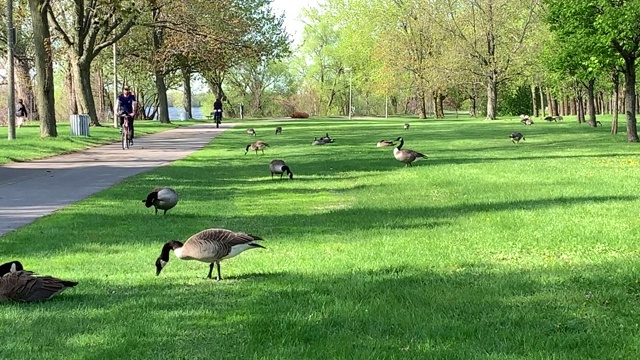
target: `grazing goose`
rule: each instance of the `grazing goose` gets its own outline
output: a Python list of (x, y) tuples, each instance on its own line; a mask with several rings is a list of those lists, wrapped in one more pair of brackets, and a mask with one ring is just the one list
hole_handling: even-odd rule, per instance
[(314, 137), (314, 139), (312, 143), (312, 145), (323, 145), (327, 143), (321, 139), (319, 139), (316, 137)]
[(256, 152), (256, 156), (258, 154), (258, 150), (262, 151), (263, 155), (264, 153), (264, 149), (269, 146), (269, 144), (263, 141), (256, 141), (246, 146), (245, 156), (247, 154), (249, 150), (253, 150)]
[(155, 210), (155, 214), (157, 215), (159, 209), (164, 211), (165, 216), (166, 212), (176, 206), (179, 200), (177, 192), (171, 188), (155, 188), (152, 192), (148, 194), (146, 200), (142, 200), (147, 208), (154, 206)]
[(409, 123), (405, 123), (403, 127), (404, 127), (404, 130), (408, 130), (410, 128), (410, 124)]
[(263, 239), (254, 235), (222, 229), (206, 229), (192, 236), (184, 243), (177, 241), (170, 241), (164, 244), (160, 257), (156, 261), (156, 275), (159, 275), (162, 270), (169, 261), (169, 253), (172, 249), (176, 257), (185, 260), (195, 260), (210, 263), (210, 269), (207, 278), (212, 278), (212, 272), (215, 264), (217, 267), (217, 281), (221, 280), (220, 261), (226, 259), (231, 258), (246, 250), (254, 248), (265, 248), (256, 242)]
[(394, 145), (393, 141), (382, 140), (378, 142), (376, 146), (379, 147), (381, 147), (394, 146)]
[(248, 128), (246, 131), (248, 135), (252, 136), (256, 136), (256, 133), (254, 129), (252, 128)]
[(329, 137), (328, 133), (326, 133), (325, 136), (321, 137), (322, 138), (318, 139), (326, 143), (334, 143), (335, 139)]
[(275, 132), (276, 135), (281, 134), (282, 134), (282, 128), (283, 127), (280, 126), (276, 127)]
[(68, 288), (76, 286), (77, 282), (61, 280), (50, 276), (38, 276), (31, 272), (22, 270), (22, 266), (18, 261), (10, 263), (4, 264), (0, 266), (3, 271), (8, 264), (9, 270), (0, 277), (0, 303), (8, 300), (27, 302), (31, 302), (47, 300), (60, 293)]
[(273, 160), (269, 165), (269, 169), (271, 173), (273, 180), (273, 175), (276, 174), (280, 174), (280, 178), (282, 179), (283, 174), (286, 173), (290, 179), (293, 179), (293, 174), (290, 169), (288, 165), (282, 160)]
[(513, 143), (519, 143), (520, 140), (526, 140), (524, 136), (524, 135), (519, 132), (513, 132), (509, 137), (511, 138)]
[(551, 122), (557, 122), (557, 119), (555, 117), (551, 116), (547, 116), (543, 119), (546, 121)]
[(412, 163), (419, 160), (426, 159), (426, 156), (423, 154), (412, 150), (406, 149), (401, 149), (404, 144), (404, 140), (402, 137), (398, 137), (395, 141), (400, 141), (399, 145), (394, 149), (394, 156), (397, 160), (406, 164), (405, 166), (412, 166)]

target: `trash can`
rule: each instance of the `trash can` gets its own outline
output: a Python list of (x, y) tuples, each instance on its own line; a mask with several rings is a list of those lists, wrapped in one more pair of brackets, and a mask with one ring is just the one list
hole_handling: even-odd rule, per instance
[(89, 116), (85, 114), (77, 114), (75, 115), (70, 115), (70, 132), (72, 136), (89, 136)]

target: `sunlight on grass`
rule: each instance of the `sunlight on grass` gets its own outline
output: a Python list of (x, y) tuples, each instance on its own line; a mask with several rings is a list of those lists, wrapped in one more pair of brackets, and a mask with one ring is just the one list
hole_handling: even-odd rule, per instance
[[(624, 142), (624, 134), (613, 138), (605, 127), (594, 129), (567, 121), (523, 128), (516, 118), (489, 122), (478, 120), (411, 120), (410, 131), (401, 129), (406, 119), (352, 120), (313, 119), (301, 121), (254, 121), (258, 137), (247, 137), (244, 124), (226, 132), (202, 150), (169, 166), (128, 179), (119, 185), (0, 238), (4, 259), (20, 259), (31, 270), (81, 282), (79, 286), (42, 305), (2, 304), (0, 338), (9, 339), (0, 350), (0, 358), (56, 359), (97, 358), (415, 359), (439, 358), (478, 359), (570, 359), (635, 358), (640, 351), (638, 309), (640, 297), (639, 254), (640, 218), (636, 179), (640, 174), (636, 145)], [(205, 280), (208, 264), (172, 258), (160, 277), (155, 275), (154, 262), (166, 240), (185, 240), (192, 234), (212, 226), (253, 233), (264, 238), (265, 249), (252, 250), (221, 263), (223, 282)], [(155, 186), (171, 186), (180, 193), (181, 202), (164, 217), (144, 207), (141, 201)], [(377, 140), (404, 136), (407, 148), (425, 153), (429, 159), (409, 169), (394, 159), (392, 148), (375, 148)], [(267, 166), (272, 159), (284, 159), (294, 171), (294, 179), (272, 179)], [(244, 146), (257, 139), (270, 143), (264, 154), (244, 153)], [(311, 140), (328, 132), (337, 143), (311, 147)], [(528, 139), (515, 146), (507, 136), (516, 129)], [(282, 135), (272, 133), (277, 125), (284, 127)]]

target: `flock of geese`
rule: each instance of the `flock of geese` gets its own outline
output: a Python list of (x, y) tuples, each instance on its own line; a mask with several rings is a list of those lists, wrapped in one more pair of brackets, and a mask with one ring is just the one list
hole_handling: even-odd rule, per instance
[[(202, 230), (188, 238), (184, 243), (176, 240), (169, 241), (164, 244), (160, 254), (155, 263), (157, 277), (169, 262), (169, 257), (171, 250), (178, 259), (187, 260), (196, 260), (210, 264), (207, 278), (211, 279), (213, 275), (213, 269), (216, 268), (216, 281), (221, 280), (220, 261), (234, 257), (247, 250), (265, 247), (258, 243), (262, 238), (255, 235), (218, 228)], [(60, 279), (52, 276), (44, 275), (38, 275), (33, 272), (25, 270), (21, 262), (16, 260), (0, 265), (0, 302), (9, 301), (31, 302), (47, 300), (67, 289), (77, 286), (78, 282)], [(178, 193), (174, 189), (167, 187), (160, 187), (152, 190), (142, 201), (147, 208), (154, 207), (156, 216), (160, 210), (165, 215), (179, 203)], [(395, 159), (410, 167), (414, 162), (428, 158), (423, 154), (414, 150), (404, 149), (404, 137), (398, 137), (395, 141), (389, 140), (382, 140), (376, 143), (376, 147), (387, 147), (394, 146), (393, 152)], [(275, 159), (268, 165), (272, 177), (279, 174), (281, 179), (285, 174), (293, 180), (293, 171), (283, 160)], [(245, 156), (251, 149), (257, 153), (270, 146), (265, 141), (256, 141), (246, 146)], [(326, 133), (324, 137), (314, 138), (312, 145), (332, 144), (336, 141)], [(255, 129), (249, 128), (246, 133), (251, 136), (257, 136)], [(282, 127), (278, 126), (275, 131), (276, 136), (282, 134)], [(409, 130), (409, 124), (404, 124), (404, 129)]]

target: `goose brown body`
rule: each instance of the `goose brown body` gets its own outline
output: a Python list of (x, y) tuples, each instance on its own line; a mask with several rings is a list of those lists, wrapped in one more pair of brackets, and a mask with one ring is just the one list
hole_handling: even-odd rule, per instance
[(312, 143), (312, 145), (324, 145), (327, 143), (321, 139), (319, 139), (315, 137), (314, 138), (314, 139)]
[[(9, 301), (33, 302), (47, 300), (60, 293), (68, 288), (76, 286), (77, 282), (63, 280), (49, 276), (39, 276), (29, 271), (17, 270), (23, 266), (18, 262), (11, 263), (9, 271), (0, 277), (0, 302)], [(20, 264), (18, 268), (17, 264)]]
[(381, 147), (394, 146), (394, 145), (393, 141), (382, 140), (378, 142), (376, 146), (379, 147)]
[(147, 208), (150, 208), (152, 205), (155, 209), (155, 213), (157, 216), (158, 210), (164, 210), (164, 214), (166, 215), (166, 212), (176, 206), (179, 200), (178, 194), (174, 189), (166, 187), (167, 188), (157, 188), (148, 194), (146, 200), (142, 200)]
[(264, 150), (265, 148), (270, 146), (269, 144), (263, 141), (256, 141), (246, 146), (245, 156), (247, 154), (249, 150), (254, 150), (257, 156), (257, 154), (260, 149), (264, 155)]
[(184, 260), (197, 260), (203, 262), (210, 263), (210, 269), (207, 277), (211, 279), (214, 263), (217, 267), (217, 280), (221, 280), (220, 265), (220, 261), (226, 259), (233, 257), (248, 249), (264, 247), (256, 242), (263, 239), (259, 237), (241, 232), (236, 232), (225, 229), (206, 229), (190, 237), (184, 244), (178, 241), (170, 241), (164, 244), (160, 257), (156, 261), (156, 273), (158, 276), (169, 261), (169, 253), (172, 249), (177, 257)]
[(281, 179), (282, 179), (283, 174), (287, 174), (290, 179), (293, 179), (293, 174), (291, 170), (287, 164), (282, 160), (273, 160), (269, 165), (269, 169), (273, 178), (274, 173), (275, 174), (279, 174)]
[(425, 155), (416, 151), (407, 149), (401, 149), (404, 144), (404, 140), (402, 137), (398, 137), (395, 141), (400, 141), (399, 145), (394, 148), (394, 157), (399, 161), (405, 163), (405, 166), (412, 166), (412, 163), (419, 160), (426, 159)]

